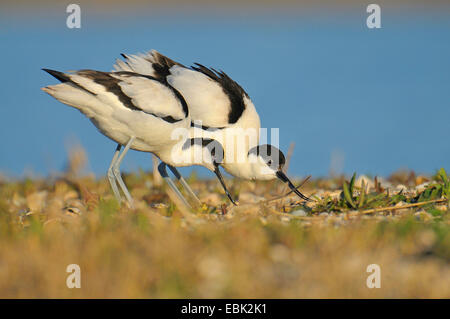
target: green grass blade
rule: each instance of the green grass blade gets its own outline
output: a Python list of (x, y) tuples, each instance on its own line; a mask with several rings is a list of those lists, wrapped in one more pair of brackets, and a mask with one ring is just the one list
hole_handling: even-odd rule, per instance
[(352, 194), (350, 193), (350, 189), (348, 184), (345, 180), (344, 182), (343, 187), (344, 198), (346, 201), (351, 207), (356, 208), (356, 207), (354, 203), (352, 198)]

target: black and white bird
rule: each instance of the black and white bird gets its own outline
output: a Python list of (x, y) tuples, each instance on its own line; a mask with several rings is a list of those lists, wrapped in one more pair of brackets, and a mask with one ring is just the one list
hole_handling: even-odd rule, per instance
[[(133, 200), (120, 174), (120, 164), (129, 149), (154, 153), (161, 161), (159, 169), (168, 184), (185, 204), (189, 205), (168, 176), (166, 170), (166, 163), (194, 200), (199, 201), (175, 167), (197, 165), (204, 166), (216, 174), (230, 200), (235, 204), (223, 180), (219, 167), (221, 165), (231, 174), (239, 178), (267, 180), (278, 178), (287, 184), (302, 199), (308, 200), (292, 183), (282, 171), (285, 161), (283, 153), (277, 148), (271, 145), (258, 145), (260, 122), (257, 112), (247, 93), (234, 81), (223, 72), (207, 68), (199, 64), (189, 69), (153, 50), (146, 55), (124, 56), (126, 61), (118, 60), (115, 66), (115, 72), (105, 72), (90, 70), (85, 70), (69, 73), (64, 73), (47, 69), (43, 69), (59, 80), (60, 84), (44, 87), (44, 91), (63, 103), (76, 108), (89, 118), (101, 133), (118, 143), (108, 171), (108, 178), (116, 198), (121, 201), (118, 185), (121, 188), (130, 206), (133, 206)], [(243, 129), (253, 130), (254, 136), (238, 146), (236, 140), (241, 137)], [(181, 140), (174, 138), (174, 132), (180, 129), (188, 132)], [(125, 149), (120, 153), (123, 145)]]
[[(219, 142), (224, 147), (224, 158), (221, 165), (227, 172), (236, 177), (253, 180), (267, 180), (278, 178), (288, 185), (298, 196), (305, 200), (310, 200), (298, 191), (282, 170), (285, 163), (285, 157), (279, 149), (271, 145), (258, 145), (259, 139), (260, 119), (255, 107), (249, 96), (240, 85), (230, 78), (225, 72), (206, 67), (197, 63), (191, 67), (186, 67), (154, 50), (144, 54), (127, 55), (122, 54), (124, 60), (117, 59), (114, 70), (120, 72), (125, 71), (148, 75), (167, 82), (182, 94), (188, 105), (191, 121), (191, 137), (207, 137)], [(247, 139), (241, 142), (243, 133), (248, 133)]]
[[(167, 82), (148, 75), (138, 74), (131, 72), (105, 72), (90, 70), (82, 70), (71, 73), (64, 73), (47, 69), (43, 69), (62, 83), (45, 87), (41, 89), (63, 103), (76, 108), (89, 118), (101, 133), (118, 143), (116, 150), (108, 170), (108, 176), (113, 192), (117, 199), (121, 201), (118, 185), (121, 188), (130, 206), (133, 207), (133, 200), (121, 176), (120, 165), (125, 155), (129, 149), (153, 153), (164, 163), (168, 164), (175, 174), (192, 196), (196, 197), (185, 181), (174, 167), (182, 166), (201, 165), (216, 173), (230, 199), (218, 167), (223, 156), (223, 150), (219, 144), (210, 139), (205, 139), (198, 143), (195, 139), (187, 137), (181, 141), (171, 138), (173, 130), (190, 128), (191, 121), (188, 107), (182, 95)], [(189, 205), (167, 175), (167, 181), (184, 203)], [(120, 153), (123, 145), (125, 149)], [(203, 156), (196, 156), (199, 152)], [(214, 149), (210, 148), (213, 143)]]

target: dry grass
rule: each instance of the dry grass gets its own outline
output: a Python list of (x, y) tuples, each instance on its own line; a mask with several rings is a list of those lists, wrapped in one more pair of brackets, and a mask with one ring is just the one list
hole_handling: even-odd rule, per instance
[[(284, 186), (277, 183), (256, 183), (229, 181), (235, 194), (240, 194), (241, 205), (235, 209), (229, 206), (216, 180), (200, 181), (193, 176), (188, 180), (201, 199), (207, 203), (189, 221), (171, 204), (162, 186), (153, 185), (153, 174), (141, 172), (126, 176), (126, 181), (137, 203), (136, 211), (117, 206), (105, 179), (77, 176), (73, 162), (62, 177), (49, 180), (0, 181), (0, 298), (30, 297), (35, 298), (225, 298), (308, 298), (312, 297), (373, 298), (383, 297), (394, 298), (450, 298), (450, 243), (448, 202), (433, 206), (432, 210), (416, 207), (367, 215), (351, 209), (324, 213), (314, 212), (314, 203), (302, 207), (294, 197), (265, 204), (254, 204), (259, 200), (280, 195)], [(315, 191), (320, 198), (339, 196), (341, 180), (314, 180), (301, 190), (308, 195)], [(66, 266), (74, 263), (81, 266), (81, 289), (69, 289), (66, 285)], [(374, 263), (381, 266), (381, 289), (366, 288), (366, 266)], [(393, 183), (400, 177), (392, 176)]]

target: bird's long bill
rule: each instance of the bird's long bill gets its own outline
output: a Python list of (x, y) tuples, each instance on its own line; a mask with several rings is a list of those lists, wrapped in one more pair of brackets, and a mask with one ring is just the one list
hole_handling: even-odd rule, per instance
[(311, 199), (302, 194), (293, 184), (285, 174), (284, 174), (280, 169), (276, 174), (279, 179), (285, 183), (288, 183), (289, 188), (296, 194), (301, 198), (307, 201), (311, 201)]
[(236, 202), (234, 201), (225, 184), (221, 173), (219, 169), (219, 166), (216, 166), (214, 171), (220, 182), (226, 193), (226, 194), (232, 203), (236, 206), (237, 206)]

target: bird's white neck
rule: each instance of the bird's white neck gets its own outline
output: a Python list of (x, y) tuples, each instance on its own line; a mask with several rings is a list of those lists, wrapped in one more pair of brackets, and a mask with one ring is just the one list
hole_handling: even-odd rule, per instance
[(212, 171), (214, 171), (214, 166), (212, 157), (208, 149), (202, 146), (202, 144), (197, 142), (193, 143), (190, 138), (182, 139), (175, 144), (162, 149), (158, 155), (161, 160), (167, 164), (177, 167), (182, 167), (187, 166), (198, 165), (203, 166), (207, 168)]

